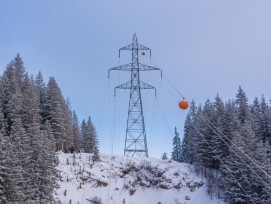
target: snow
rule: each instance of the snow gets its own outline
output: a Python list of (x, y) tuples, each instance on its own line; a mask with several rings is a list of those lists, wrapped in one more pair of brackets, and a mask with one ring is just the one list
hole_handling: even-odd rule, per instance
[(72, 154), (58, 153), (60, 164), (59, 162), (58, 169), (60, 172), (60, 178), (59, 183), (60, 187), (57, 191), (57, 196), (63, 204), (91, 204), (90, 200), (100, 199), (100, 203), (107, 204), (107, 203), (114, 204), (129, 204), (156, 204), (160, 202), (162, 204), (219, 204), (225, 203), (217, 198), (211, 198), (207, 193), (205, 185), (205, 179), (196, 175), (191, 165), (167, 160), (161, 160), (153, 158), (135, 158), (120, 156), (115, 156), (101, 155), (100, 161), (93, 163), (91, 154), (84, 153), (80, 154)]

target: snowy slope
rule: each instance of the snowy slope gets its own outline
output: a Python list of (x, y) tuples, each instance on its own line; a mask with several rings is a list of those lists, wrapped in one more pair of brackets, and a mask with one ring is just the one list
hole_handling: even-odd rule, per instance
[(121, 156), (115, 156), (111, 157), (106, 155), (101, 155), (101, 161), (93, 163), (92, 159), (92, 155), (84, 153), (75, 155), (71, 154), (58, 153), (60, 162), (58, 168), (60, 172), (61, 178), (59, 182), (61, 188), (57, 190), (57, 197), (65, 204), (71, 203), (74, 204), (89, 204), (94, 203), (88, 200), (95, 200), (101, 201), (96, 203), (111, 204), (159, 204), (175, 204), (179, 203), (194, 204), (225, 204), (220, 200), (215, 198), (211, 199), (206, 192), (205, 181), (203, 178), (199, 178), (194, 172), (192, 166), (175, 162), (167, 161), (151, 158), (133, 158)]

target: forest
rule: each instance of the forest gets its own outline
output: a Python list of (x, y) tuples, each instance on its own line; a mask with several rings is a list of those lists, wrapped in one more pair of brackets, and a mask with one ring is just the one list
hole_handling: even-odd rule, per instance
[[(175, 127), (175, 135), (173, 141), (173, 149), (171, 158), (176, 161), (189, 163), (194, 165), (196, 172), (207, 178), (208, 184), (208, 192), (211, 196), (215, 195), (223, 199), (228, 203), (240, 204), (255, 203), (271, 203), (271, 157), (270, 153), (271, 137), (271, 107), (263, 95), (260, 99), (256, 97), (251, 105), (244, 90), (239, 86), (235, 99), (223, 102), (218, 93), (212, 103), (209, 98), (203, 105), (198, 105), (193, 101), (185, 121), (184, 128), (184, 133), (182, 141)], [(161, 157), (165, 159), (165, 154)]]
[[(58, 159), (55, 153), (59, 151), (66, 152), (80, 152), (92, 153), (95, 159), (99, 159), (99, 148), (98, 139), (95, 127), (90, 117), (79, 122), (76, 112), (71, 110), (70, 100), (64, 98), (55, 78), (51, 76), (46, 84), (40, 71), (35, 77), (27, 73), (21, 56), (18, 54), (7, 66), (0, 78), (0, 203), (58, 203), (54, 195), (58, 185), (57, 181), (59, 174), (57, 169)], [(228, 203), (244, 204), (249, 203), (271, 203), (271, 157), (270, 153), (271, 137), (271, 106), (264, 96), (257, 98), (250, 104), (245, 92), (240, 86), (235, 97), (236, 98), (223, 102), (218, 93), (213, 102), (209, 99), (202, 105), (192, 102), (184, 124), (184, 134), (181, 140), (176, 128), (171, 157), (175, 161), (188, 163), (193, 165), (197, 173), (207, 178), (208, 193), (212, 196), (217, 196), (223, 199)], [(168, 159), (165, 153), (161, 159)]]
[(55, 153), (56, 151), (71, 152), (77, 152), (82, 151), (88, 153), (93, 153), (98, 158), (99, 154), (97, 133), (90, 117), (79, 124), (78, 118), (75, 111), (71, 110), (69, 99), (65, 100), (55, 78), (51, 76), (46, 84), (40, 71), (35, 77), (27, 73), (21, 56), (18, 54), (7, 66), (0, 78), (0, 203), (58, 203), (54, 196), (55, 191), (58, 186), (57, 182), (59, 173), (56, 168), (58, 164), (58, 159)]

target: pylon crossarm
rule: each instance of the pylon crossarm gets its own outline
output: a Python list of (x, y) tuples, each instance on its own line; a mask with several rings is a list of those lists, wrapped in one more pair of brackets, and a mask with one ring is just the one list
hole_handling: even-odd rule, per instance
[(123, 47), (119, 49), (119, 51), (124, 50), (132, 50), (133, 46), (133, 44), (129, 44), (129, 45)]
[(140, 81), (140, 89), (154, 89), (155, 91), (155, 98), (156, 96), (156, 88), (144, 82)]
[[(119, 49), (119, 51), (124, 50), (130, 50), (134, 49), (133, 44), (129, 44), (129, 45), (123, 47)], [(137, 46), (138, 51), (143, 50), (151, 50), (151, 49), (147, 47), (140, 44), (138, 44), (138, 48)]]
[(115, 87), (114, 92), (114, 96), (116, 96), (116, 89), (131, 89), (131, 81), (127, 81), (129, 82), (126, 82), (120, 85)]
[[(108, 78), (110, 78), (110, 71), (114, 71), (118, 70), (123, 71), (131, 71), (136, 70), (138, 69), (134, 67), (132, 63), (128, 63), (130, 64), (127, 64), (111, 68), (108, 71)], [(162, 70), (159, 68), (143, 64), (139, 63), (139, 67), (138, 70), (141, 71), (161, 71), (161, 79), (162, 77)]]
[(139, 64), (139, 71), (151, 71), (160, 70), (161, 72), (161, 69), (156, 67), (151, 66), (140, 63)]
[(151, 49), (147, 47), (140, 44), (138, 44), (138, 50), (151, 50)]
[(108, 70), (108, 78), (110, 78), (110, 71), (118, 70), (125, 71), (131, 71), (132, 69), (132, 63), (128, 63), (130, 64), (127, 64), (111, 68)]
[(133, 44), (133, 43), (123, 47), (119, 49), (119, 56), (120, 58), (120, 54), (121, 50), (134, 50), (136, 45), (137, 52), (138, 51), (149, 50), (150, 52), (150, 58), (151, 56), (151, 49), (147, 47), (137, 43), (136, 41), (136, 44)]

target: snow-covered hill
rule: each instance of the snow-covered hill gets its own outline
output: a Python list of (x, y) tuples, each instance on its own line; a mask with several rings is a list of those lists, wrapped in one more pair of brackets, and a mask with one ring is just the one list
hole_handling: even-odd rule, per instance
[(60, 171), (61, 178), (59, 182), (61, 188), (57, 190), (57, 197), (65, 204), (89, 204), (93, 203), (114, 204), (179, 204), (224, 204), (224, 202), (215, 198), (211, 199), (206, 191), (205, 180), (197, 176), (194, 172), (192, 166), (171, 161), (167, 161), (151, 158), (133, 158), (121, 156), (113, 156), (101, 155), (101, 161), (93, 163), (91, 154), (84, 153), (75, 155), (71, 154), (58, 153), (60, 162), (58, 168)]

